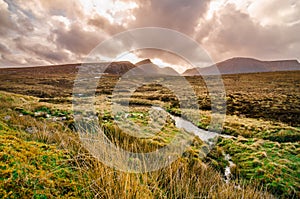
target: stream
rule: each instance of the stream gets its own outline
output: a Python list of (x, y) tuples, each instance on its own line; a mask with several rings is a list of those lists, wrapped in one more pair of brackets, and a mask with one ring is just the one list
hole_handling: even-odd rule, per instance
[(230, 164), (226, 166), (225, 169), (224, 175), (225, 177), (225, 182), (228, 183), (230, 182), (231, 176), (231, 172), (230, 168), (235, 164), (231, 161), (231, 158), (229, 154), (225, 154), (225, 161), (226, 159), (229, 163)]
[(175, 122), (175, 126), (178, 128), (182, 128), (189, 132), (190, 132), (197, 136), (203, 141), (209, 144), (209, 145), (213, 145), (214, 141), (213, 141), (215, 137), (219, 136), (227, 138), (232, 138), (232, 136), (221, 134), (214, 132), (201, 129), (196, 126), (191, 122), (184, 119), (180, 117), (169, 114), (171, 117)]
[[(180, 117), (176, 116), (173, 115), (165, 111), (163, 108), (159, 107), (151, 107), (155, 110), (162, 111), (168, 115), (175, 121), (175, 125), (177, 128), (181, 128), (187, 131), (188, 132), (192, 133), (200, 138), (202, 141), (207, 143), (211, 147), (213, 146), (215, 137), (219, 136), (227, 138), (233, 138), (233, 136), (222, 134), (198, 128), (198, 127), (191, 122), (184, 119)], [(225, 154), (225, 161), (226, 159), (229, 163), (229, 165), (225, 167), (225, 171), (224, 176), (226, 184), (227, 183), (229, 183), (231, 174), (230, 168), (235, 164), (231, 161), (231, 156), (230, 158), (229, 154)]]
[(173, 115), (165, 111), (163, 108), (159, 107), (151, 107), (154, 109), (160, 111), (162, 111), (168, 115), (175, 121), (175, 125), (177, 128), (181, 128), (187, 131), (188, 132), (192, 133), (197, 136), (203, 141), (211, 145), (214, 143), (213, 139), (218, 136), (224, 137), (227, 138), (233, 138), (233, 136), (222, 134), (198, 128), (198, 127), (191, 122), (180, 117), (176, 116)]

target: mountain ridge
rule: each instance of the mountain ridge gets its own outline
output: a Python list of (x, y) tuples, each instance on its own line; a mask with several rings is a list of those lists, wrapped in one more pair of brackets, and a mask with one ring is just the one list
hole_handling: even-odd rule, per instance
[[(134, 64), (128, 61), (107, 62), (91, 63), (76, 63), (55, 65), (39, 66), (14, 67), (4, 68), (0, 68), (0, 72), (9, 74), (21, 72), (24, 73), (49, 73), (77, 73), (80, 65), (91, 65), (96, 67), (100, 67), (99, 73), (114, 75), (124, 75), (126, 72), (129, 75), (138, 75), (151, 76), (155, 75), (172, 76), (177, 76), (181, 75), (186, 76), (211, 75), (222, 74), (234, 74), (249, 73), (268, 72), (289, 71), (300, 70), (300, 64), (298, 60), (289, 59), (285, 60), (263, 61), (254, 58), (240, 57), (235, 57), (217, 63), (213, 65), (206, 67), (201, 68), (197, 67), (191, 69), (187, 69), (184, 73), (180, 74), (174, 69), (171, 67), (160, 67), (156, 65), (149, 59), (145, 59), (138, 62)], [(216, 66), (219, 71), (220, 72), (216, 71)]]
[(235, 57), (217, 63), (213, 65), (206, 67), (201, 68), (199, 67), (188, 69), (181, 75), (186, 76), (209, 75), (217, 75), (218, 71), (216, 71), (216, 67), (219, 70), (219, 74), (235, 74), (248, 73), (267, 72), (290, 71), (296, 70), (300, 70), (300, 63), (296, 60), (285, 60), (263, 61), (257, 59), (242, 57)]
[(180, 76), (180, 74), (175, 70), (171, 67), (160, 67), (155, 64), (149, 59), (145, 59), (140, 61), (134, 64), (136, 65), (136, 66), (143, 71), (141, 75), (160, 75), (164, 76), (168, 75), (173, 76)]

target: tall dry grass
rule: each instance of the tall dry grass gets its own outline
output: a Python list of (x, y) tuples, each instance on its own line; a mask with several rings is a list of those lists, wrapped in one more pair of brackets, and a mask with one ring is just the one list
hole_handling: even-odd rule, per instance
[[(13, 111), (14, 103), (2, 103), (1, 108), (1, 116), (9, 114), (12, 118), (6, 122), (9, 127), (15, 131), (23, 132), (21, 135), (22, 139), (45, 143), (56, 146), (58, 149), (63, 150), (68, 153), (70, 158), (61, 163), (67, 165), (71, 168), (76, 170), (78, 181), (82, 183), (86, 191), (93, 193), (88, 198), (126, 198), (188, 198), (273, 198), (270, 194), (261, 188), (240, 184), (240, 188), (233, 182), (226, 184), (221, 174), (208, 165), (204, 164), (199, 158), (186, 157), (182, 156), (168, 166), (152, 172), (138, 173), (121, 172), (104, 164), (95, 157), (91, 155), (81, 142), (77, 133), (68, 128), (68, 124), (63, 122), (55, 122), (44, 119), (39, 119), (28, 115), (20, 117), (18, 112)], [(123, 133), (114, 126), (104, 128), (105, 135), (111, 135), (109, 140), (125, 149), (130, 150), (135, 150), (143, 148), (146, 151), (151, 151), (161, 147), (159, 144), (152, 144), (135, 140)], [(24, 133), (28, 127), (34, 127), (34, 132), (30, 133)], [(119, 164), (123, 164), (121, 158)], [(26, 108), (30, 109), (30, 105)]]

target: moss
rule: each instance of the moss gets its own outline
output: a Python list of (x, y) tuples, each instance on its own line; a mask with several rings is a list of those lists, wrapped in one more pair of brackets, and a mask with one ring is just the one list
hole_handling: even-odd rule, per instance
[(292, 150), (300, 147), (299, 143), (282, 143), (280, 144), (276, 142), (268, 141), (255, 138), (248, 139), (244, 138), (235, 140), (231, 139), (222, 139), (218, 144), (225, 152), (230, 154), (234, 163), (237, 165), (237, 173), (241, 176), (250, 181), (258, 181), (275, 194), (286, 196), (296, 195), (300, 190), (300, 180), (299, 176), (300, 162), (300, 157)]
[(210, 163), (214, 168), (223, 173), (225, 172), (225, 167), (229, 165), (229, 163), (225, 158), (225, 154), (222, 148), (218, 146), (209, 152), (207, 156), (204, 160), (206, 162)]
[(70, 157), (65, 151), (59, 150), (54, 146), (49, 145), (33, 141), (26, 141), (13, 135), (6, 131), (1, 130), (0, 133), (0, 143), (2, 143), (0, 150), (0, 196), (1, 198), (20, 197), (20, 198), (27, 197), (39, 198), (64, 197), (86, 197), (90, 195), (89, 190), (83, 190), (82, 183), (84, 179), (79, 179), (78, 171), (69, 166), (67, 162)]

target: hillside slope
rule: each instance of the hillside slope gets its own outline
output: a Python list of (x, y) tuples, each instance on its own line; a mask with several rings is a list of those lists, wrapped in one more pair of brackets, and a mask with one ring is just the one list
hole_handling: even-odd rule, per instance
[(238, 58), (234, 58), (223, 61), (216, 64), (216, 65), (203, 68), (197, 67), (199, 68), (194, 68), (186, 70), (182, 75), (187, 76), (207, 75), (211, 75), (218, 74), (215, 67), (214, 66), (217, 66), (218, 71), (219, 69), (220, 74), (233, 74), (250, 73), (265, 72), (288, 71), (300, 70), (300, 63), (296, 60), (290, 60), (268, 61), (262, 61), (255, 59), (251, 58), (247, 58), (237, 57)]

